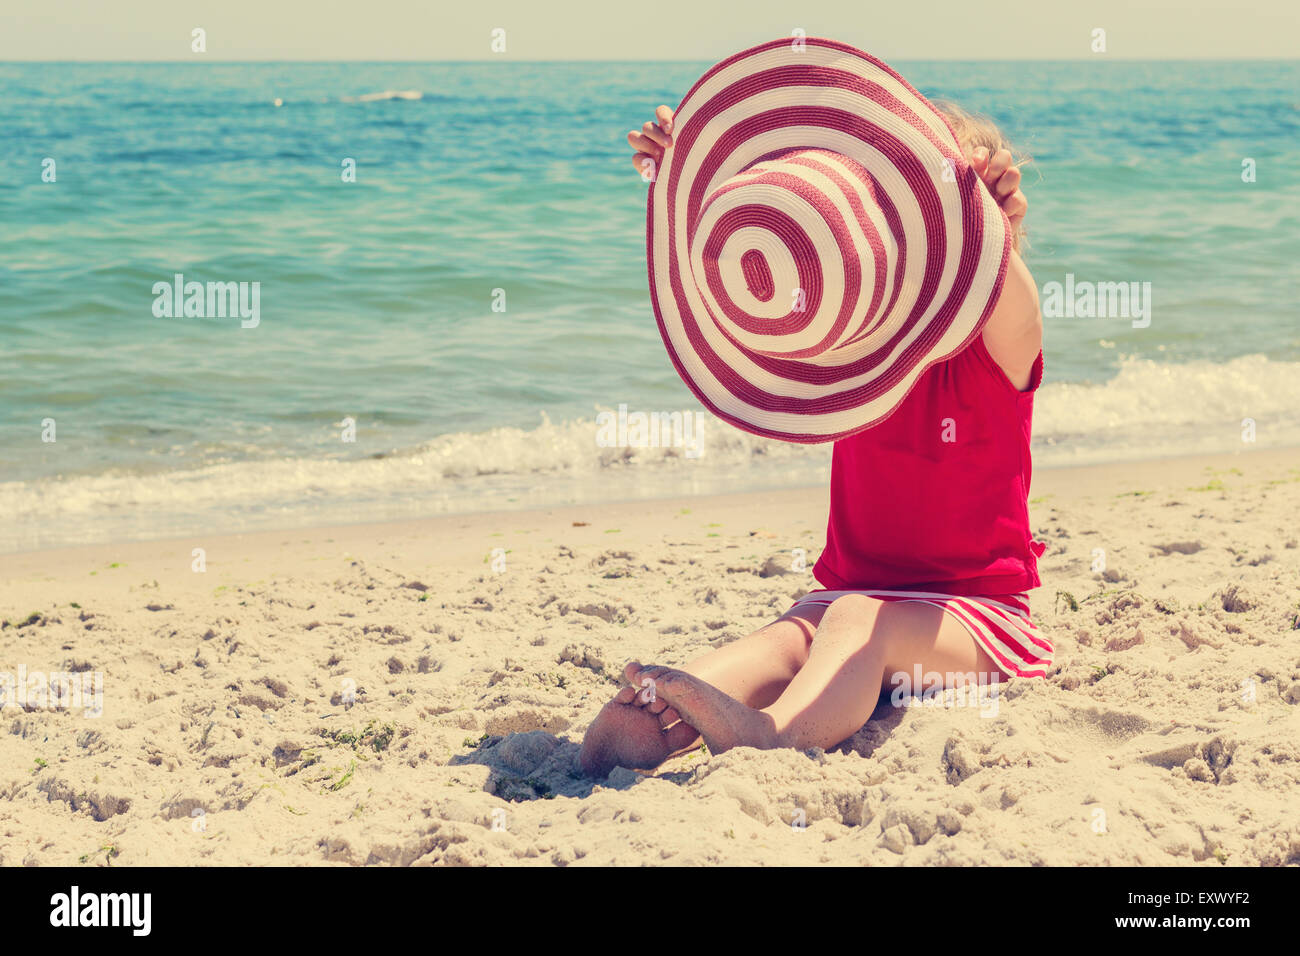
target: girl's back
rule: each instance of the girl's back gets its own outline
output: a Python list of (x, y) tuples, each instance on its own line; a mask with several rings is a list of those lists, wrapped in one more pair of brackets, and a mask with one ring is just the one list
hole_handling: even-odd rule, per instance
[(826, 589), (876, 588), (938, 591), (964, 595), (1006, 595), (1038, 587), (1037, 558), (1046, 546), (1032, 540), (1026, 506), (1032, 470), (1029, 446), (1034, 392), (1042, 377), (1042, 352), (1035, 361), (1027, 390), (1018, 391), (977, 335), (965, 349), (946, 361), (930, 366), (891, 417), (870, 429), (834, 444), (827, 545), (813, 573)]

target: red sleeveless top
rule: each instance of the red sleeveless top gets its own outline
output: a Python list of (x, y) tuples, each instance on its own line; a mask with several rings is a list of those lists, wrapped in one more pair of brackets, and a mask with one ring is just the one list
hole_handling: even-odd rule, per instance
[(826, 547), (814, 568), (814, 577), (829, 590), (869, 588), (935, 591), (965, 596), (1015, 594), (1040, 586), (1036, 560), (1047, 545), (1032, 540), (1027, 504), (1032, 468), (1030, 446), (1033, 397), (1042, 379), (1042, 352), (1035, 360), (1028, 389), (1019, 392), (987, 350), (980, 334), (960, 353), (927, 369), (894, 413), (882, 423), (834, 444)]

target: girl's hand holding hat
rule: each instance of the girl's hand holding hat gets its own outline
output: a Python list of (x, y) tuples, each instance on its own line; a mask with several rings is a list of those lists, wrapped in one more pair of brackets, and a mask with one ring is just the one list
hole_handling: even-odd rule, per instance
[(665, 105), (661, 105), (656, 111), (656, 121), (647, 121), (640, 130), (630, 131), (628, 135), (629, 144), (637, 151), (633, 157), (634, 165), (646, 181), (652, 181), (664, 154), (664, 150), (672, 144), (672, 127), (673, 111)]
[(1027, 199), (1019, 187), (1021, 178), (1020, 170), (1014, 165), (1011, 152), (1004, 148), (992, 153), (985, 147), (975, 148), (970, 158), (973, 167), (1009, 220), (1014, 235), (1018, 230), (1027, 210)]

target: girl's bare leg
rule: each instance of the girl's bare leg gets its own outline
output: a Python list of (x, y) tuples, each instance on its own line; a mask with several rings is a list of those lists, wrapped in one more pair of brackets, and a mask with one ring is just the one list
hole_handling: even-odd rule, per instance
[(847, 595), (836, 600), (821, 619), (807, 659), (774, 703), (753, 708), (689, 672), (665, 668), (629, 668), (630, 683), (653, 679), (657, 696), (681, 716), (682, 721), (699, 730), (713, 754), (736, 746), (830, 748), (848, 738), (865, 723), (894, 674), (905, 673), (910, 678), (918, 664), (922, 673), (970, 676), (992, 683), (1001, 680), (1001, 671), (957, 620), (938, 607), (912, 602), (884, 602), (861, 595)]
[[(749, 707), (760, 708), (773, 704), (809, 658), (808, 647), (825, 608), (807, 605), (730, 644), (703, 654), (680, 669)], [(580, 764), (587, 775), (606, 776), (616, 765), (647, 770), (657, 766), (674, 754), (697, 745), (700, 733), (662, 700), (647, 704), (634, 702), (640, 687), (627, 687), (607, 703), (585, 734), (580, 753)]]

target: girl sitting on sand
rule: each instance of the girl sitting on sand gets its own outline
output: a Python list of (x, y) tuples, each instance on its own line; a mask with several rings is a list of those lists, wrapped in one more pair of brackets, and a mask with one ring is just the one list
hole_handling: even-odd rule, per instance
[[(944, 689), (999, 682), (1005, 676), (1044, 676), (1054, 651), (1030, 621), (1026, 593), (1038, 585), (1037, 560), (1044, 546), (1032, 540), (1026, 500), (1031, 476), (1030, 437), (1033, 397), (1042, 376), (1042, 326), (1035, 283), (1018, 253), (1027, 203), (1011, 152), (997, 127), (948, 104), (940, 107), (977, 174), (1010, 220), (1014, 248), (1000, 297), (984, 328), (963, 351), (928, 368), (888, 420), (834, 444), (826, 547), (812, 573), (826, 589), (809, 593), (772, 623), (679, 669), (630, 663), (623, 672), (628, 685), (606, 704), (584, 737), (580, 758), (585, 773), (602, 777), (616, 766), (648, 770), (703, 740), (714, 755), (735, 747), (829, 749), (853, 735), (870, 718), (882, 691), (911, 684), (917, 675), (941, 675)], [(673, 111), (661, 105), (654, 120), (628, 135), (639, 173), (672, 147)]]

